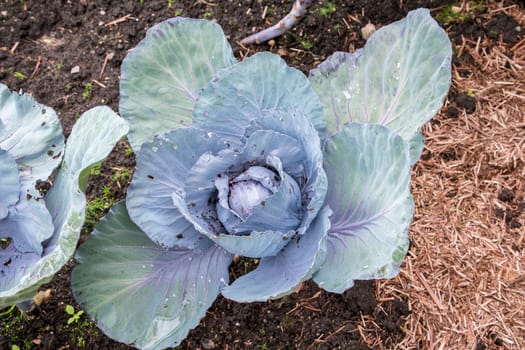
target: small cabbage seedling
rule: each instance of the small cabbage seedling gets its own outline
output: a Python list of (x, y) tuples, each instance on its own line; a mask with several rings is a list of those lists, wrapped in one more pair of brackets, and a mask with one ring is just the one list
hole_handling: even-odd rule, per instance
[[(178, 345), (199, 322), (218, 295), (240, 302), (266, 301), (292, 293), (299, 284), (311, 278), (325, 291), (341, 293), (353, 286), (355, 280), (389, 278), (397, 274), (409, 244), (407, 232), (413, 216), (414, 206), (409, 185), (411, 167), (419, 157), (424, 143), (419, 129), (440, 109), (450, 84), (451, 45), (446, 35), (425, 9), (409, 12), (408, 17), (374, 32), (364, 48), (353, 53), (337, 52), (306, 76), (289, 66), (277, 55), (261, 52), (237, 63), (220, 27), (212, 22), (182, 18), (170, 19), (151, 28), (144, 39), (122, 62), (120, 114), (130, 121), (129, 140), (138, 161), (125, 201), (115, 205), (78, 252), (71, 283), (76, 300), (108, 336), (143, 349), (159, 349)], [(256, 269), (230, 282), (227, 268), (235, 255), (261, 259)]]
[[(32, 298), (39, 286), (50, 281), (53, 276), (74, 253), (84, 218), (85, 198), (82, 192), (85, 187), (87, 170), (107, 156), (115, 144), (128, 130), (127, 122), (106, 107), (96, 107), (84, 113), (73, 128), (66, 147), (60, 123), (53, 109), (38, 103), (30, 96), (13, 93), (4, 85), (0, 85), (0, 308), (14, 304), (20, 304)], [(48, 180), (54, 173), (54, 182)]]
[(82, 310), (80, 310), (77, 312), (76, 313), (74, 307), (70, 305), (66, 305), (64, 310), (65, 310), (66, 313), (72, 317), (68, 318), (67, 324), (69, 325), (73, 323), (78, 323), (79, 319), (80, 321), (80, 316), (85, 312)]

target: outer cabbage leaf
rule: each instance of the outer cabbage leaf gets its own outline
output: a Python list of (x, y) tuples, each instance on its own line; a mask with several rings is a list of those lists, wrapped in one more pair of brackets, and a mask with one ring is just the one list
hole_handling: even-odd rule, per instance
[(329, 133), (334, 134), (342, 130), (345, 124), (350, 122), (371, 123), (383, 125), (395, 131), (407, 141), (412, 139), (424, 123), (437, 113), (448, 91), (451, 78), (451, 44), (446, 34), (432, 18), (426, 8), (409, 12), (406, 18), (381, 28), (370, 37), (364, 48), (352, 54), (340, 52), (335, 53), (310, 73), (310, 80), (314, 89), (320, 97), (325, 109)]
[(196, 327), (219, 293), (220, 288), (228, 282), (228, 267), (232, 256), (208, 240), (194, 250), (183, 248), (165, 249), (152, 242), (130, 219), (123, 202), (113, 207), (106, 217), (98, 224), (94, 232), (76, 254), (77, 263), (72, 274), (72, 285), (75, 298), (106, 334), (115, 339), (145, 349), (162, 349), (179, 344), (192, 328)]
[[(53, 236), (44, 243), (44, 250), (42, 256), (32, 253), (23, 254), (12, 249), (12, 245), (6, 249), (0, 251), (0, 274), (3, 274), (0, 284), (0, 308), (31, 299), (40, 285), (49, 282), (53, 276), (67, 261), (72, 255), (76, 247), (84, 218), (86, 201), (83, 192), (84, 188), (80, 186), (80, 179), (85, 175), (85, 171), (91, 166), (103, 160), (112, 149), (117, 141), (124, 136), (128, 129), (127, 123), (107, 107), (95, 107), (82, 115), (73, 128), (66, 147), (63, 161), (54, 181), (53, 186), (45, 197), (45, 203), (52, 217), (54, 228)], [(10, 263), (6, 264), (9, 259)]]
[(192, 124), (192, 110), (199, 91), (209, 82), (218, 70), (232, 66), (236, 62), (229, 44), (220, 26), (212, 22), (178, 17), (160, 23), (148, 30), (145, 38), (127, 55), (122, 64), (120, 90), (121, 96), (119, 110), (121, 115), (130, 121), (131, 128), (128, 138), (133, 149), (138, 152), (142, 143), (157, 135)]
[(355, 279), (372, 279), (393, 277), (398, 273), (400, 264), (408, 248), (408, 230), (413, 214), (413, 201), (409, 189), (410, 172), (409, 145), (393, 132), (384, 127), (377, 125), (352, 123), (345, 126), (341, 131), (330, 139), (325, 150), (324, 167), (327, 174), (329, 187), (325, 203), (333, 210), (327, 245), (327, 257), (325, 262), (314, 276), (314, 281), (322, 288), (328, 291), (341, 293), (352, 286)]
[(61, 163), (64, 143), (61, 125), (55, 112), (52, 108), (39, 104), (28, 94), (20, 95), (11, 91), (4, 85), (0, 83), (0, 148), (8, 152), (16, 161), (26, 183), (24, 186), (30, 195), (37, 198), (41, 196), (34, 186), (37, 180), (47, 180), (51, 173)]
[(38, 254), (42, 254), (43, 250), (42, 242), (50, 238), (53, 233), (54, 229), (51, 216), (44, 203), (43, 200), (38, 201), (31, 199), (22, 198), (18, 204), (10, 208), (8, 216), (4, 219), (0, 221), (0, 238), (11, 238), (13, 244), (19, 252), (24, 253), (34, 252)]
[(413, 135), (413, 137), (408, 141), (410, 156), (411, 164), (414, 165), (419, 159), (423, 151), (424, 147), (424, 137), (422, 133), (418, 132)]
[[(10, 163), (15, 162), (16, 167), (7, 174), (6, 169), (2, 169), (0, 191), (0, 202), (9, 201), (9, 206), (0, 203), (0, 238), (11, 238), (13, 244), (19, 252), (25, 253), (34, 252), (38, 254), (42, 253), (42, 242), (50, 237), (53, 233), (53, 227), (51, 217), (44, 202), (40, 200), (42, 196), (36, 187), (39, 181), (47, 180), (51, 173), (59, 164), (62, 158), (64, 143), (61, 125), (54, 110), (38, 103), (30, 95), (20, 95), (11, 91), (4, 85), (0, 83), (0, 152), (5, 153), (2, 157), (3, 167)], [(6, 193), (1, 189), (9, 186), (12, 192), (6, 197), (2, 198)], [(17, 184), (13, 184), (13, 176), (16, 177)]]
[(0, 183), (0, 220), (4, 219), (8, 214), (9, 207), (15, 205), (19, 198), (19, 191), (20, 185), (18, 167), (14, 158), (10, 156), (8, 152), (0, 149), (0, 177), (2, 180)]
[(321, 102), (313, 90), (307, 78), (298, 70), (290, 67), (277, 55), (266, 52), (261, 52), (247, 58), (230, 69), (220, 71), (213, 80), (204, 89), (199, 96), (195, 106), (193, 121), (196, 127), (211, 131), (218, 134), (238, 139), (244, 135), (244, 130), (256, 119), (273, 111), (298, 111), (307, 118), (317, 131), (321, 140), (324, 140), (326, 125)]

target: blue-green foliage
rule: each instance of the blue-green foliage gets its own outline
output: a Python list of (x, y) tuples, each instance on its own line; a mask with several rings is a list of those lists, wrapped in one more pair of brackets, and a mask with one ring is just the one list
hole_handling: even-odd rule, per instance
[[(422, 148), (421, 126), (439, 110), (449, 86), (451, 49), (447, 36), (430, 16), (427, 9), (410, 12), (407, 18), (376, 31), (362, 51), (333, 54), (307, 77), (275, 55), (262, 52), (237, 63), (219, 25), (205, 21), (174, 17), (148, 30), (146, 37), (125, 59), (122, 66), (120, 113), (131, 122), (130, 140), (138, 162), (125, 202), (116, 205), (97, 227), (91, 238), (79, 249), (72, 279), (74, 296), (108, 336), (144, 349), (160, 349), (179, 344), (191, 329), (195, 327), (219, 294), (239, 302), (264, 301), (291, 293), (303, 281), (312, 278), (323, 289), (340, 293), (351, 287), (356, 279), (388, 278), (396, 275), (408, 248), (408, 228), (413, 216), (413, 202), (409, 190), (410, 170)], [(227, 268), (235, 254), (260, 259), (257, 269), (230, 282)]]
[[(49, 281), (58, 270), (64, 265), (74, 252), (83, 220), (85, 201), (79, 182), (85, 169), (104, 158), (111, 150), (113, 146), (127, 131), (127, 123), (106, 107), (97, 107), (87, 112), (73, 129), (67, 146), (65, 148), (61, 125), (54, 110), (38, 103), (30, 96), (13, 93), (4, 85), (0, 83), (0, 308), (11, 304), (20, 303), (31, 299), (40, 285)], [(55, 171), (54, 187), (42, 186)]]

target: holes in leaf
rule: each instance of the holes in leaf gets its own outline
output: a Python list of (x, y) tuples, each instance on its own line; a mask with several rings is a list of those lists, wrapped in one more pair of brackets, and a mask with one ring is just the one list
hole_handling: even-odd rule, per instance
[(36, 185), (35, 187), (42, 196), (45, 196), (50, 189), (52, 185), (52, 184), (51, 180), (47, 181), (36, 180)]
[(241, 276), (246, 274), (256, 269), (258, 266), (260, 259), (251, 258), (239, 256), (240, 255), (235, 255), (233, 259), (233, 263), (230, 265), (229, 269), (230, 279), (230, 283)]
[(0, 241), (0, 249), (5, 249), (9, 246), (12, 241), (13, 240), (9, 237), (5, 238), (1, 238)]

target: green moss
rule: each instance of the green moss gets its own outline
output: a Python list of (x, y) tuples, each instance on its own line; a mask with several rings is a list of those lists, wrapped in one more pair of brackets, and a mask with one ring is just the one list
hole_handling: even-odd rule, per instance
[(87, 203), (86, 210), (85, 226), (89, 227), (93, 227), (96, 223), (109, 209), (113, 205), (114, 201), (114, 196), (109, 187), (104, 187), (102, 195), (93, 199)]
[(125, 154), (128, 156), (130, 156), (134, 154), (134, 152), (131, 146), (127, 145), (125, 150)]
[(10, 343), (15, 344), (20, 344), (24, 342), (18, 337), (24, 327), (26, 321), (23, 312), (14, 305), (10, 307), (2, 310), (0, 310), (0, 329), (2, 330), (2, 334)]
[(90, 82), (86, 84), (84, 90), (82, 94), (82, 97), (87, 100), (88, 99), (91, 97), (91, 94), (94, 86), (92, 82)]
[(13, 73), (13, 76), (19, 80), (22, 81), (26, 79), (27, 77), (24, 73), (17, 71)]
[(116, 183), (117, 183), (118, 187), (127, 185), (131, 179), (131, 171), (130, 169), (126, 167), (122, 168), (115, 168), (117, 167), (111, 169), (115, 172), (114, 173), (112, 177), (112, 181)]
[(300, 43), (304, 50), (309, 51), (313, 46), (314, 45), (310, 42), (306, 40), (301, 40)]
[(313, 45), (311, 42), (304, 38), (292, 32), (289, 32), (289, 33), (294, 39), (296, 41), (300, 44), (305, 51), (309, 51), (313, 46)]
[[(93, 322), (88, 319), (82, 310), (76, 311), (74, 307), (70, 305), (66, 305), (64, 311), (71, 316), (68, 321), (60, 324), (53, 324), (45, 323), (40, 327), (33, 329), (38, 334), (45, 334), (60, 333), (68, 336), (75, 345), (79, 348), (84, 348), (89, 337), (96, 337), (101, 336), (101, 333)], [(27, 350), (34, 349), (35, 345), (32, 339), (25, 340), (19, 336), (24, 333), (25, 327), (34, 327), (31, 324), (31, 318), (27, 318), (25, 313), (14, 305), (0, 310), (0, 333), (11, 347), (5, 349), (11, 350), (15, 349), (22, 350)], [(74, 321), (70, 321), (73, 317)]]
[(447, 5), (437, 14), (436, 18), (440, 23), (445, 24), (465, 20), (469, 18), (469, 16), (461, 11), (458, 11), (454, 9), (460, 6), (460, 4), (454, 3), (453, 4), (449, 4)]
[(89, 174), (91, 176), (100, 176), (101, 174), (101, 164), (97, 164), (90, 169)]
[(322, 16), (327, 18), (331, 16), (336, 10), (336, 5), (329, 1), (327, 1), (320, 7), (319, 11)]
[(462, 8), (460, 3), (452, 3), (447, 5), (437, 14), (436, 18), (440, 23), (444, 24), (448, 24), (454, 22), (458, 22), (466, 20), (471, 17), (472, 12), (484, 12), (486, 9), (482, 1), (469, 1), (467, 5)]

